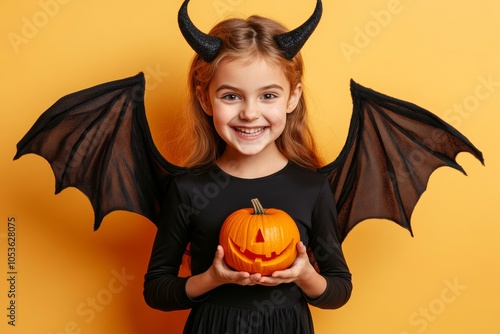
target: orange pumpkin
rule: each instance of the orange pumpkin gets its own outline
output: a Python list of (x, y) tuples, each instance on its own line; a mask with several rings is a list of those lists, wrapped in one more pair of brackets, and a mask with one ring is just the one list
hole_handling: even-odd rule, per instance
[(238, 210), (229, 215), (224, 222), (220, 232), (220, 243), (224, 250), (226, 263), (235, 270), (269, 275), (275, 271), (288, 268), (293, 262), (297, 256), (296, 244), (301, 238), (295, 222), (287, 213), (281, 210), (272, 208), (264, 210), (258, 199), (252, 199), (253, 208), (246, 208)]

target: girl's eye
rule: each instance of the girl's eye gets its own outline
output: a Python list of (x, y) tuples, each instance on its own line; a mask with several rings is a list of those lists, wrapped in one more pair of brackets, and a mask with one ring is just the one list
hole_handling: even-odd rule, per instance
[(235, 94), (227, 94), (223, 96), (222, 97), (223, 100), (233, 101), (238, 99), (238, 96)]
[(266, 93), (262, 95), (262, 98), (268, 100), (273, 99), (277, 97), (275, 94), (271, 93)]

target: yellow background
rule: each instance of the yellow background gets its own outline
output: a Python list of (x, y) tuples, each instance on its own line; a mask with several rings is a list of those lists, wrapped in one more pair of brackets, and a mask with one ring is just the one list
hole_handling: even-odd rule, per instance
[[(325, 0), (323, 20), (303, 50), (307, 72), (305, 77), (314, 130), (326, 160), (332, 160), (343, 146), (351, 112), (349, 78), (382, 92), (421, 105), (453, 124), (485, 153), (486, 168), (468, 154), (457, 157), (468, 173), (467, 177), (447, 167), (432, 175), (428, 191), (424, 194), (413, 215), (414, 238), (394, 223), (372, 220), (357, 227), (343, 245), (353, 275), (354, 291), (348, 305), (337, 311), (312, 309), (318, 334), (343, 333), (408, 334), (419, 333), (500, 333), (498, 318), (500, 241), (499, 202), (500, 84), (499, 1), (445, 0)], [(147, 113), (155, 141), (162, 152), (168, 152), (176, 115), (182, 107), (188, 64), (193, 54), (178, 30), (175, 17), (182, 0), (117, 1), (79, 0), (27, 0), (0, 2), (0, 95), (2, 102), (0, 124), (0, 333), (112, 333), (129, 334), (180, 333), (187, 312), (164, 313), (148, 308), (142, 300), (142, 283), (155, 230), (152, 224), (137, 215), (119, 212), (109, 215), (98, 232), (92, 232), (93, 213), (87, 198), (71, 188), (54, 197), (54, 182), (50, 168), (42, 158), (31, 155), (14, 162), (15, 145), (43, 111), (64, 94), (143, 71), (147, 77)], [(314, 1), (258, 0), (191, 0), (190, 12), (198, 27), (205, 31), (222, 18), (258, 13), (278, 19), (293, 28), (304, 21), (313, 10)], [(17, 326), (7, 326), (7, 271), (6, 240), (8, 216), (17, 218)]]

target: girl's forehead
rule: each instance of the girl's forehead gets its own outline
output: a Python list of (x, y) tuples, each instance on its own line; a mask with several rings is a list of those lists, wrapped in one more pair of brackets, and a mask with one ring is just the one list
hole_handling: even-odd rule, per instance
[(224, 59), (220, 62), (214, 76), (236, 76), (239, 74), (243, 73), (250, 76), (256, 75), (277, 76), (281, 78), (285, 77), (283, 69), (279, 64), (263, 57), (244, 57), (246, 58)]
[(280, 62), (270, 56), (256, 52), (250, 52), (246, 54), (233, 55), (229, 55), (223, 58), (220, 62), (220, 64), (233, 62), (245, 66), (258, 62), (263, 62), (271, 66), (276, 66), (280, 67)]

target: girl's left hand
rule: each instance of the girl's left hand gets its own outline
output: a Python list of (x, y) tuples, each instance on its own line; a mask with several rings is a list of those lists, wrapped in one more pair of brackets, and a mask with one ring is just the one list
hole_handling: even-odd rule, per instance
[(297, 243), (297, 256), (295, 260), (289, 268), (287, 269), (273, 272), (270, 276), (262, 276), (257, 282), (257, 284), (269, 286), (275, 286), (284, 283), (289, 283), (294, 282), (300, 286), (300, 281), (304, 281), (308, 280), (311, 275), (317, 275), (316, 271), (310, 262), (307, 254), (307, 250), (305, 246), (302, 241)]

